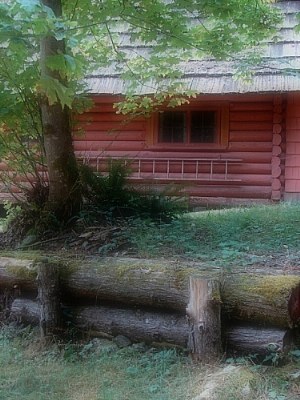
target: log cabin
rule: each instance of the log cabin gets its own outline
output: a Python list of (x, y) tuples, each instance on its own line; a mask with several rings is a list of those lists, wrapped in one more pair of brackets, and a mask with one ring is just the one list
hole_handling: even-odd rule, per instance
[[(234, 62), (209, 59), (185, 62), (183, 80), (190, 88), (198, 93), (197, 97), (181, 107), (160, 110), (149, 117), (130, 119), (116, 113), (113, 104), (122, 100), (126, 89), (119, 73), (112, 68), (104, 69), (86, 77), (86, 82), (94, 103), (94, 107), (78, 118), (85, 135), (74, 135), (74, 145), (77, 156), (94, 167), (97, 171), (102, 171), (106, 159), (122, 159), (130, 164), (132, 173), (129, 178), (135, 186), (161, 188), (174, 183), (195, 202), (208, 204), (219, 203), (230, 204), (300, 200), (300, 76), (298, 72), (300, 65), (300, 35), (295, 31), (300, 5), (300, 1), (280, 1), (275, 4), (283, 11), (284, 18), (279, 29), (277, 41), (267, 42), (264, 48), (263, 64), (257, 67), (250, 81), (235, 79)], [(142, 50), (138, 45), (130, 43), (124, 34), (124, 50), (137, 53)], [(152, 95), (149, 91), (142, 89), (140, 94)]]
[[(193, 204), (245, 204), (300, 200), (300, 76), (298, 72), (300, 67), (300, 36), (295, 29), (298, 22), (297, 15), (300, 11), (300, 1), (279, 1), (274, 5), (282, 10), (284, 17), (275, 40), (266, 42), (264, 48), (263, 63), (256, 67), (250, 81), (236, 79), (234, 61), (217, 61), (211, 58), (183, 62), (183, 82), (198, 95), (181, 107), (158, 110), (149, 117), (128, 118), (117, 113), (113, 105), (123, 99), (126, 92), (126, 83), (122, 79), (119, 71), (112, 66), (100, 69), (84, 78), (88, 92), (93, 100), (93, 108), (76, 117), (77, 122), (73, 143), (78, 160), (90, 164), (97, 172), (105, 172), (108, 160), (119, 159), (130, 165), (131, 173), (129, 178), (132, 185), (138, 188), (150, 187), (157, 190), (167, 187), (177, 187), (180, 192), (188, 196)], [(128, 54), (139, 54), (145, 51), (145, 44), (131, 43), (129, 34), (122, 31), (120, 49)], [(141, 88), (138, 94), (152, 96), (148, 88)]]

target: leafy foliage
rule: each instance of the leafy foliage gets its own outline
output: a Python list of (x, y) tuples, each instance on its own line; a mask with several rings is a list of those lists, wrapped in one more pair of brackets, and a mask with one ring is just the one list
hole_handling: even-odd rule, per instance
[[(175, 0), (167, 3), (161, 0), (149, 1), (128, 1), (121, 3), (115, 0), (101, 0), (101, 6), (96, 2), (69, 0), (63, 2), (63, 14), (61, 18), (55, 17), (53, 10), (37, 0), (15, 0), (0, 4), (0, 77), (4, 77), (0, 93), (15, 100), (19, 95), (14, 89), (21, 85), (37, 97), (45, 95), (52, 104), (58, 102), (71, 108), (78, 89), (82, 89), (82, 78), (100, 67), (113, 64), (128, 81), (128, 94), (132, 95), (138, 87), (144, 86), (157, 93), (156, 101), (160, 103), (173, 97), (174, 93), (192, 94), (180, 82), (181, 73), (180, 62), (189, 59), (200, 59), (207, 55), (228, 60), (240, 53), (243, 60), (242, 52), (253, 45), (257, 54), (257, 47), (266, 36), (274, 34), (276, 25), (281, 20), (278, 12), (270, 8), (266, 1), (259, 0), (201, 1), (202, 2)], [(66, 82), (45, 77), (41, 80), (38, 64), (39, 40), (46, 36), (52, 36), (59, 41), (65, 40), (66, 52), (50, 55), (46, 61), (48, 68), (58, 73)], [(152, 44), (147, 57), (142, 53), (135, 56), (119, 48), (124, 39), (123, 30), (131, 41), (143, 45)], [(142, 99), (138, 104), (148, 107)], [(10, 77), (17, 78), (17, 83)]]
[(108, 163), (108, 174), (105, 176), (95, 173), (86, 165), (80, 166), (81, 176), (81, 180), (83, 195), (86, 201), (81, 214), (84, 219), (92, 220), (137, 217), (154, 220), (171, 220), (178, 214), (183, 212), (186, 208), (185, 201), (181, 198), (172, 197), (165, 191), (156, 193), (149, 191), (139, 192), (129, 187), (127, 179), (130, 173), (130, 168), (124, 164), (124, 160), (110, 160)]

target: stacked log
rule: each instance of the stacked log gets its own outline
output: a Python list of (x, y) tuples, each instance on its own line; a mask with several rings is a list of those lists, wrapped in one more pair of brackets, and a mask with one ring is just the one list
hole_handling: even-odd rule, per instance
[[(80, 262), (61, 266), (61, 286), (63, 303), (70, 311), (72, 322), (80, 328), (94, 333), (113, 335), (121, 333), (130, 337), (134, 340), (152, 341), (164, 341), (186, 347), (187, 343), (197, 359), (205, 359), (201, 343), (208, 349), (210, 341), (216, 344), (213, 350), (208, 351), (211, 357), (220, 352), (220, 327), (218, 323), (221, 307), (223, 336), (226, 345), (243, 353), (256, 350), (260, 352), (267, 351), (269, 343), (277, 343), (278, 350), (282, 351), (291, 345), (289, 330), (295, 327), (300, 320), (300, 275), (286, 275), (279, 271), (274, 275), (265, 275), (261, 270), (251, 274), (245, 272), (227, 273), (217, 268), (209, 268), (203, 265), (171, 263), (130, 259), (107, 259), (106, 261), (80, 264)], [(0, 289), (18, 287), (19, 294), (25, 293), (27, 297), (33, 298), (37, 292), (34, 262), (24, 261), (18, 264), (18, 260), (0, 258)], [(17, 315), (26, 314), (25, 310), (29, 303), (23, 307), (19, 298), (13, 305), (12, 312)], [(212, 290), (207, 298), (204, 287), (209, 288), (210, 283), (220, 284), (221, 290)], [(192, 295), (193, 283), (199, 280), (198, 291)], [(208, 317), (206, 310), (210, 312)]]

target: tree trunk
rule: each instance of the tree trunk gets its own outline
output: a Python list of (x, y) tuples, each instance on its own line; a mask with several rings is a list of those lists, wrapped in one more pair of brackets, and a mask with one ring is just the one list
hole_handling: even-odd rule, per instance
[[(81, 202), (79, 179), (78, 170), (72, 142), (72, 138), (69, 111), (67, 107), (62, 107), (61, 103), (50, 104), (48, 99), (44, 97), (41, 102), (41, 111), (45, 150), (48, 169), (49, 189), (48, 207), (52, 211), (60, 218), (67, 219), (79, 210)], [(47, 65), (48, 58), (57, 54), (64, 54), (65, 50), (64, 40), (59, 41), (53, 36), (48, 36), (41, 39), (40, 52), (41, 78), (52, 78), (58, 80), (61, 84), (66, 85), (66, 83), (57, 71), (49, 69)], [(62, 12), (61, 0), (43, 0), (43, 4), (52, 9), (57, 17), (61, 16)]]
[(61, 299), (60, 292), (59, 267), (55, 264), (49, 263), (45, 261), (46, 262), (40, 262), (38, 266), (38, 274), (37, 278), (38, 282), (38, 299), (40, 307), (40, 330), (42, 338), (50, 338), (60, 332), (62, 325)]

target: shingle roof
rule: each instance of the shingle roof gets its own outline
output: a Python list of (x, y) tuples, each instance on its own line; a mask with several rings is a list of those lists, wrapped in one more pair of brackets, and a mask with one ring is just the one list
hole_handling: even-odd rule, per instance
[[(235, 63), (231, 61), (217, 61), (213, 59), (193, 60), (181, 63), (180, 68), (183, 73), (182, 82), (188, 87), (198, 93), (209, 94), (249, 93), (266, 92), (287, 92), (300, 90), (300, 35), (294, 29), (297, 24), (297, 13), (300, 13), (300, 1), (283, 1), (276, 4), (284, 13), (284, 18), (280, 26), (276, 42), (267, 42), (263, 50), (263, 64), (257, 67), (251, 81), (246, 81), (235, 77)], [(113, 64), (109, 67), (100, 69), (89, 75), (85, 79), (89, 93), (94, 94), (126, 94), (126, 83), (121, 79), (119, 70)], [(130, 37), (125, 28), (121, 33), (120, 44), (121, 50), (133, 55), (146, 54), (150, 47), (141, 43), (130, 43)], [(137, 94), (149, 94), (154, 91), (147, 86), (142, 86), (137, 90)]]

